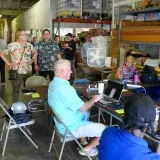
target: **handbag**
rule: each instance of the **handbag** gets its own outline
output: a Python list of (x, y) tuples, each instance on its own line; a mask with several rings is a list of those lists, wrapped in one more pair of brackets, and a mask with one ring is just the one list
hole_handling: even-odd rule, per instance
[(18, 69), (19, 67), (24, 54), (25, 47), (24, 47), (22, 56), (20, 60), (19, 65), (17, 69), (17, 70), (10, 69), (8, 73), (8, 80), (17, 80), (18, 78)]
[(11, 70), (13, 69), (9, 70), (8, 75), (9, 73), (8, 77), (8, 80), (17, 80), (18, 78), (18, 70)]

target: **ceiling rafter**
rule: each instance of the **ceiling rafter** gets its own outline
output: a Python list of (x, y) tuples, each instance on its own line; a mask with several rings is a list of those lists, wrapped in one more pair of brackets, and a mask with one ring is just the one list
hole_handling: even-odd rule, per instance
[(17, 16), (28, 9), (34, 4), (38, 2), (40, 0), (0, 0), (0, 11), (4, 13), (1, 14), (8, 17), (12, 17), (13, 18)]

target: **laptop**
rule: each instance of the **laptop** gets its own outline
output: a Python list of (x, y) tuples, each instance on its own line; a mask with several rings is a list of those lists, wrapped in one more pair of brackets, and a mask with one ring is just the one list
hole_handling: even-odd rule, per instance
[(118, 103), (120, 100), (122, 93), (123, 87), (124, 89), (124, 84), (122, 84), (118, 82), (110, 80), (108, 80), (107, 86), (104, 90), (103, 94), (102, 95), (103, 98), (98, 101), (103, 104), (114, 103)]

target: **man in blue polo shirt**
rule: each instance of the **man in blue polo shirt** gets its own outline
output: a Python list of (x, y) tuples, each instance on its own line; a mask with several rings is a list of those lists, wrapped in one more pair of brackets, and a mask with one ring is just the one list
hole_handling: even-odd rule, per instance
[(90, 34), (87, 34), (86, 41), (83, 45), (82, 49), (82, 53), (81, 54), (83, 59), (83, 63), (86, 64), (87, 64), (87, 52), (89, 48), (93, 48), (92, 39), (90, 38), (92, 38)]
[(148, 146), (147, 142), (143, 139), (145, 131), (148, 127), (151, 127), (155, 119), (156, 112), (155, 109), (155, 105), (151, 98), (149, 96), (142, 94), (134, 94), (128, 98), (124, 105), (124, 127), (120, 129), (114, 128), (115, 127), (110, 127), (106, 128), (102, 134), (101, 141), (100, 139), (99, 154), (99, 160), (160, 160), (160, 144), (158, 144), (157, 151), (157, 153), (153, 153), (148, 147)]
[[(95, 148), (99, 143), (99, 139), (101, 136), (102, 131), (106, 128), (105, 127), (104, 125), (99, 123), (95, 123), (88, 121), (88, 117), (86, 111), (92, 107), (94, 103), (100, 100), (101, 96), (97, 95), (93, 96), (89, 101), (85, 102), (82, 101), (77, 94), (75, 89), (70, 85), (69, 81), (71, 73), (72, 74), (70, 61), (62, 59), (55, 62), (54, 67), (54, 71), (55, 75), (54, 79), (50, 82), (48, 92), (48, 102), (50, 106), (54, 108), (59, 115), (60, 117), (70, 130), (73, 134), (76, 137), (81, 138), (81, 143), (86, 145), (86, 139), (80, 137), (94, 137), (90, 144), (87, 145), (84, 149), (88, 154), (90, 156), (94, 156), (98, 154), (98, 152), (96, 148)], [(65, 129), (63, 125), (58, 122), (54, 118), (56, 126), (60, 134), (64, 135), (65, 133)], [(85, 151), (84, 153), (82, 149), (78, 152), (82, 155), (86, 156)]]

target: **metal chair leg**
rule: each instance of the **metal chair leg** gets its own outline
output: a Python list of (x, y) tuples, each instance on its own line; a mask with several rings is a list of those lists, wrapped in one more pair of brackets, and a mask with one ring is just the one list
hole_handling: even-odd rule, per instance
[(112, 116), (110, 116), (110, 125), (112, 125)]
[(5, 128), (6, 124), (5, 125), (5, 121), (4, 121), (2, 129), (0, 141), (2, 141)]
[(98, 123), (100, 123), (100, 119), (101, 117), (99, 116), (102, 116), (103, 122), (106, 122), (104, 117), (101, 111), (101, 108), (99, 108), (98, 111)]
[(32, 134), (26, 126), (24, 126), (24, 127), (29, 134), (32, 135)]
[(11, 118), (8, 125), (8, 126), (5, 140), (2, 153), (2, 157), (4, 155), (7, 143), (9, 133), (11, 122)]
[(55, 134), (55, 129), (54, 129), (51, 140), (48, 152), (50, 153), (52, 148), (53, 143)]
[(63, 141), (63, 142), (60, 153), (59, 158), (59, 160), (61, 160), (64, 148), (66, 140), (67, 132), (66, 130), (65, 135)]
[(104, 116), (102, 112), (101, 111), (101, 115), (104, 123), (106, 122)]
[(98, 110), (98, 123), (100, 123), (100, 119), (101, 109), (100, 107)]

